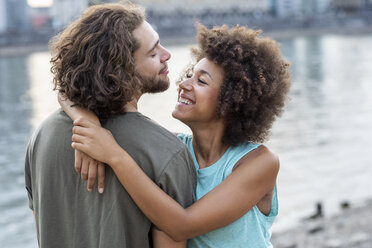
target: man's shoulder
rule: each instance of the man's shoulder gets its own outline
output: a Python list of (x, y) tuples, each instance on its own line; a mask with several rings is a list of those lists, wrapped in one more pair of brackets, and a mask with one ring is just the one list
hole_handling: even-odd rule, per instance
[(128, 138), (133, 139), (137, 142), (144, 143), (151, 145), (155, 144), (158, 149), (162, 147), (166, 147), (169, 152), (173, 150), (175, 152), (185, 148), (184, 144), (172, 133), (151, 119), (145, 116), (140, 113), (136, 112), (137, 113), (127, 113), (123, 115), (116, 116), (108, 121), (108, 122), (105, 126), (112, 132), (115, 137), (123, 135), (123, 138)]
[(139, 113), (129, 113), (111, 118), (104, 124), (104, 127), (110, 130), (118, 144), (125, 149), (151, 178), (156, 181), (160, 178), (164, 171), (177, 170), (175, 171), (186, 170), (191, 174), (194, 167), (191, 156), (185, 144), (180, 141), (175, 135), (159, 125), (149, 118)]
[(37, 141), (40, 137), (48, 138), (57, 138), (56, 135), (57, 134), (62, 132), (66, 133), (67, 132), (71, 132), (72, 125), (72, 120), (68, 117), (62, 109), (59, 109), (49, 114), (34, 130), (29, 142), (29, 145), (31, 145)]
[(52, 125), (54, 126), (57, 125), (66, 125), (70, 126), (72, 125), (72, 121), (67, 115), (60, 107), (59, 109), (58, 109), (51, 113), (39, 124), (38, 129), (42, 129), (47, 128)]

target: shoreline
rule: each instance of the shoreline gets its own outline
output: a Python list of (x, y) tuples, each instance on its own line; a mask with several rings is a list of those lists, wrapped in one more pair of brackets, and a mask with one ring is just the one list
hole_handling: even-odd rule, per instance
[(372, 243), (372, 198), (359, 205), (351, 205), (348, 203), (344, 203), (342, 212), (336, 215), (332, 216), (321, 217), (319, 216), (300, 221), (293, 227), (287, 230), (273, 233), (271, 241), (275, 248), (312, 248), (317, 247), (340, 248), (344, 247), (363, 248), (370, 248)]
[(48, 45), (48, 43), (43, 44), (41, 43), (34, 43), (36, 44), (25, 45), (27, 44), (12, 46), (0, 46), (0, 57), (16, 56), (20, 55), (24, 55), (29, 53), (38, 52), (45, 52), (49, 50)]
[[(263, 31), (261, 35), (264, 37), (269, 37), (277, 40), (298, 37), (323, 36), (321, 35), (340, 35), (347, 36), (354, 35), (358, 36), (363, 35), (372, 35), (372, 26), (365, 26), (356, 28), (352, 27), (327, 27), (323, 28), (319, 27), (302, 28), (282, 29)], [(48, 42), (43, 43), (23, 44), (16, 45), (0, 46), (0, 56), (13, 56), (22, 55), (34, 52), (44, 52), (49, 50)], [(163, 45), (168, 46), (190, 45), (195, 44), (195, 34), (191, 35), (183, 36), (182, 35), (172, 36), (167, 36), (163, 37), (161, 41)]]
[[(306, 37), (328, 35), (337, 35), (350, 36), (354, 35), (357, 36), (368, 35), (372, 35), (372, 26), (367, 26), (365, 27), (356, 29), (351, 27), (347, 28), (336, 27), (332, 28), (327, 27), (325, 28), (310, 28), (302, 29), (304, 28), (284, 29), (270, 30), (266, 31), (262, 31), (261, 35), (264, 37), (269, 37), (276, 40), (293, 38), (298, 37)], [(184, 45), (191, 44), (195, 43), (195, 35), (190, 35), (192, 36), (184, 37), (180, 36), (176, 37), (167, 37), (162, 39), (163, 45), (173, 46), (174, 45)]]

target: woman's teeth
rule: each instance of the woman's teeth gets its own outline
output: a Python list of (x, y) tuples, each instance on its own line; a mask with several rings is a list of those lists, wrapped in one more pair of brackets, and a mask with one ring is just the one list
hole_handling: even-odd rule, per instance
[(180, 103), (188, 105), (194, 104), (192, 102), (188, 100), (183, 98), (179, 98), (179, 103)]

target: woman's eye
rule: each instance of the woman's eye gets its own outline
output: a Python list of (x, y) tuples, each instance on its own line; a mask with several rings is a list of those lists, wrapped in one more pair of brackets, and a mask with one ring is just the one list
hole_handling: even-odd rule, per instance
[(153, 58), (158, 54), (154, 53), (156, 54), (152, 54), (151, 57)]
[(198, 79), (198, 82), (202, 84), (206, 84), (207, 83), (202, 80)]

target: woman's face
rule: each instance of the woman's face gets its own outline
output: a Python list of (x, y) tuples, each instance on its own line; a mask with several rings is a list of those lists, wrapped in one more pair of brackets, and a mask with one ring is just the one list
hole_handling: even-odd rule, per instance
[(222, 81), (223, 83), (224, 73), (222, 67), (203, 57), (188, 74), (186, 80), (180, 83), (178, 91), (178, 102), (172, 114), (173, 117), (187, 124), (202, 122), (209, 122), (217, 119), (218, 98)]

